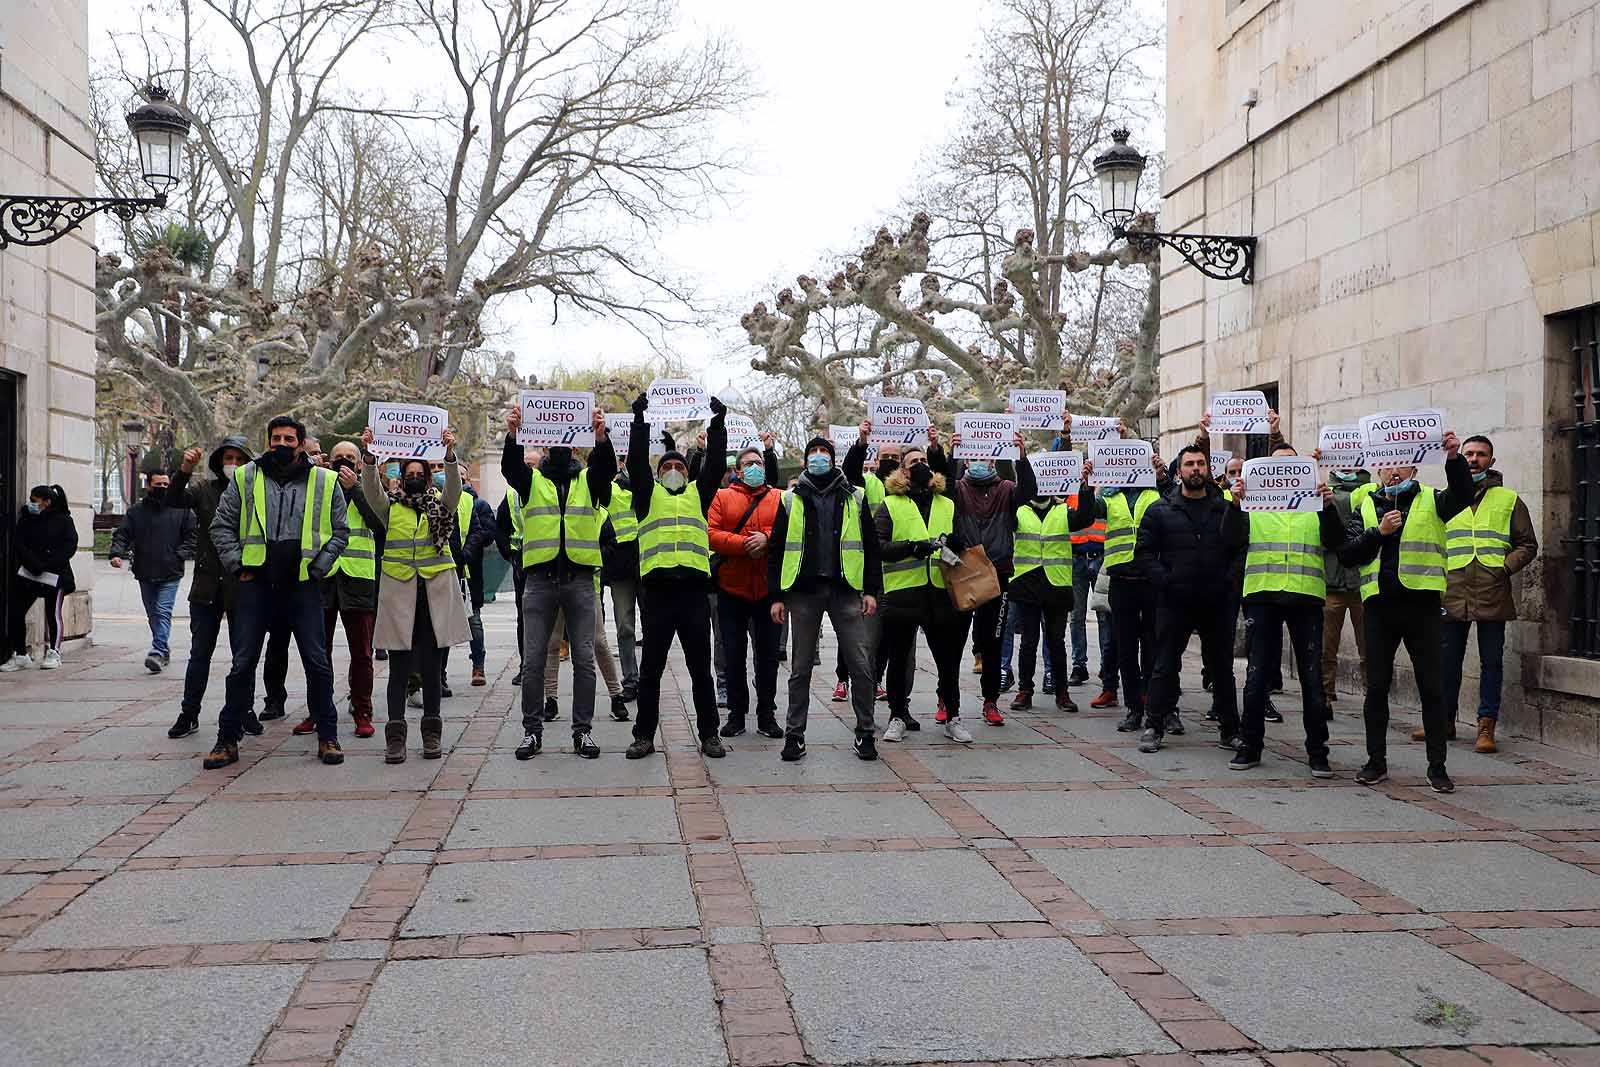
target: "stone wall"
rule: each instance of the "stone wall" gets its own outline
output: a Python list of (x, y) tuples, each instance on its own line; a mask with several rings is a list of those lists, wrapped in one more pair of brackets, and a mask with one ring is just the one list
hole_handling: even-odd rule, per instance
[[(93, 574), (90, 465), (94, 449), (93, 224), (49, 245), (32, 249), (13, 245), (0, 252), (0, 368), (20, 375), (18, 469), (4, 474), (23, 489), (40, 483), (60, 483), (72, 503), (81, 547), (74, 565), (79, 589), (67, 604), (67, 637), (80, 638), (90, 634)], [(5, 0), (5, 18), (0, 27), (0, 192), (95, 195), (94, 142), (88, 120), (87, 6), (84, 0)], [(39, 636), (39, 613), (36, 607), (29, 631)]]
[[(1163, 261), (1162, 425), (1168, 450), (1192, 435), (1210, 392), (1278, 383), (1285, 433), (1308, 449), (1321, 426), (1381, 410), (1442, 406), (1459, 432), (1491, 435), (1506, 482), (1527, 500), (1546, 555), (1516, 582), (1522, 618), (1508, 636), (1506, 720), (1515, 729), (1593, 751), (1598, 702), (1580, 694), (1523, 692), (1541, 685), (1540, 657), (1566, 648), (1558, 603), (1567, 569), (1560, 540), (1568, 531), (1569, 442), (1554, 431), (1571, 417), (1572, 360), (1547, 318), (1600, 302), (1600, 0), (1243, 0), (1169, 4), (1169, 149), (1163, 227), (1260, 236), (1256, 285), (1210, 282), (1169, 253)], [(1476, 655), (1470, 652), (1462, 718), (1475, 715)], [(1251, 88), (1259, 94), (1258, 107), (1241, 106)], [(1562, 725), (1541, 710), (1560, 706)]]

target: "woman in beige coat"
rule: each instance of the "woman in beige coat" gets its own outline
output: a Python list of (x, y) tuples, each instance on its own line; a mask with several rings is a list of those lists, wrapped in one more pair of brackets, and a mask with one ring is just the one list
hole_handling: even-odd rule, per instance
[[(422, 678), (423, 712), (420, 722), (424, 759), (442, 756), (441, 738), (439, 650), (470, 641), (461, 580), (454, 566), (425, 578), (416, 570), (451, 558), (450, 544), (461, 486), (453, 449), (455, 437), (447, 428), (441, 436), (446, 446), (443, 490), (431, 484), (428, 462), (418, 459), (402, 459), (399, 486), (385, 490), (375, 461), (364, 464), (361, 489), (383, 527), (375, 533), (386, 546), (380, 572), (374, 647), (388, 650), (389, 678), (387, 686), (386, 763), (400, 763), (406, 759), (406, 687), (409, 674)], [(369, 427), (362, 432), (363, 446), (370, 447), (373, 433)], [(407, 541), (391, 536), (398, 527)], [(409, 571), (409, 576), (397, 577), (395, 571)]]

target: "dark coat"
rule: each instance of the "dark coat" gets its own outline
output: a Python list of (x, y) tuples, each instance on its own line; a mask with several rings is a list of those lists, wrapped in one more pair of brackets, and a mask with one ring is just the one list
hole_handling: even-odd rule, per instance
[(131, 560), (133, 576), (141, 582), (163, 583), (182, 579), (186, 562), (195, 558), (198, 526), (193, 512), (176, 496), (172, 506), (147, 498), (129, 508), (111, 540), (110, 557)]
[[(219, 501), (229, 483), (224, 479), (221, 460), (224, 450), (233, 448), (248, 456), (251, 452), (244, 436), (231, 436), (223, 439), (210, 455), (207, 466), (213, 476), (193, 482), (190, 473), (179, 468), (170, 472), (171, 482), (167, 498), (175, 503), (179, 500), (194, 511), (200, 531), (208, 531)], [(193, 604), (219, 604), (225, 609), (231, 608), (236, 584), (234, 578), (225, 572), (211, 538), (203, 532), (197, 539), (189, 601)]]
[[(1358, 567), (1368, 564), (1375, 558), (1379, 560), (1379, 595), (1440, 599), (1438, 594), (1430, 590), (1414, 590), (1404, 587), (1399, 581), (1398, 562), (1401, 532), (1386, 537), (1376, 529), (1366, 530), (1361, 512), (1356, 510), (1346, 527), (1344, 544), (1338, 551), (1339, 557), (1347, 566)], [(1439, 519), (1446, 523), (1460, 511), (1470, 506), (1474, 496), (1474, 485), (1465, 458), (1459, 455), (1445, 464), (1448, 489), (1439, 490), (1416, 483), (1410, 490), (1396, 498), (1379, 489), (1372, 497), (1379, 522), (1387, 512), (1397, 509), (1406, 514), (1421, 492), (1435, 493), (1434, 503)]]
[[(804, 500), (804, 542), (796, 587), (800, 589), (823, 582), (843, 581), (837, 546), (839, 537), (835, 535), (829, 571), (825, 576), (819, 572), (813, 547), (822, 541), (819, 529), (823, 523), (819, 498), (809, 475), (802, 475), (793, 492)], [(860, 537), (865, 555), (862, 594), (877, 597), (881, 595), (882, 579), (878, 537), (872, 516), (863, 496), (860, 510)], [(787, 543), (788, 509), (785, 501), (778, 505), (769, 537), (766, 565), (766, 588), (775, 600), (783, 598), (781, 578), (782, 565)], [(842, 525), (845, 502), (854, 490), (841, 472), (835, 470), (831, 489), (824, 495), (832, 501), (832, 515), (828, 517), (828, 528), (837, 532)], [(736, 514), (729, 522), (738, 520)]]
[(1237, 558), (1247, 539), (1247, 531), (1225, 523), (1231, 506), (1208, 480), (1206, 496), (1198, 499), (1187, 498), (1180, 492), (1156, 501), (1148, 508), (1137, 531), (1133, 567), (1163, 595), (1191, 598), (1214, 599), (1219, 606), (1232, 596), (1237, 584), (1233, 573)]
[(57, 588), (64, 592), (76, 590), (71, 561), (78, 548), (78, 535), (70, 512), (56, 512), (53, 508), (36, 515), (24, 507), (19, 512), (14, 532), (13, 545), (14, 558), (18, 565), (36, 574), (52, 573), (58, 576)]

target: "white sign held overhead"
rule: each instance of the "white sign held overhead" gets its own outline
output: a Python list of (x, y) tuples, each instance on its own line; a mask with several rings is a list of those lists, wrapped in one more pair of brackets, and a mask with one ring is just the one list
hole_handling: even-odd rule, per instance
[(959, 413), (954, 416), (954, 433), (962, 438), (961, 443), (953, 448), (952, 457), (958, 459), (1000, 459), (1017, 460), (1020, 455), (1014, 439), (1018, 432), (1019, 417), (1015, 414)]
[(518, 404), (521, 418), (516, 440), (522, 445), (540, 447), (559, 446), (589, 448), (595, 444), (592, 422), (595, 400), (593, 392), (522, 390), (519, 395)]
[(704, 387), (697, 383), (683, 380), (655, 379), (647, 391), (649, 406), (646, 417), (655, 424), (677, 421), (700, 421), (710, 416), (707, 404), (708, 397)]
[(1317, 462), (1307, 457), (1286, 456), (1273, 458), (1258, 458), (1246, 460), (1243, 465), (1242, 477), (1247, 491), (1240, 507), (1247, 512), (1319, 512), (1323, 506), (1320, 494), (1321, 480)]
[(896, 397), (875, 397), (868, 400), (867, 418), (873, 424), (869, 443), (882, 445), (926, 444), (930, 420), (921, 400)]
[[(761, 440), (758, 428), (750, 416), (728, 412), (723, 419), (727, 435), (727, 447), (730, 452), (737, 452), (752, 448), (764, 451), (765, 447)], [(709, 426), (709, 419), (705, 424)]]
[[(858, 442), (860, 435), (859, 427), (855, 425), (831, 424), (828, 428), (828, 438), (834, 445), (841, 463), (846, 452)], [(874, 463), (877, 458), (878, 446), (869, 442), (866, 447), (865, 465)]]
[(1268, 415), (1269, 406), (1264, 393), (1258, 390), (1246, 390), (1214, 394), (1211, 398), (1208, 410), (1210, 417), (1210, 434), (1236, 433), (1251, 435), (1269, 435)]
[(374, 437), (370, 452), (375, 456), (386, 458), (420, 458), (430, 461), (442, 461), (446, 452), (441, 433), (448, 427), (448, 413), (443, 409), (431, 406), (399, 403), (369, 402), (368, 425), (372, 428)]
[(1153, 464), (1153, 448), (1149, 442), (1135, 439), (1092, 443), (1089, 447), (1089, 459), (1093, 465), (1088, 484), (1097, 487), (1155, 487), (1156, 476)]
[[(607, 412), (604, 416), (608, 435), (617, 456), (625, 455), (629, 450), (633, 417), (631, 412), (615, 414)], [(660, 434), (647, 424), (647, 435), (650, 439), (649, 448), (649, 455), (660, 455), (665, 453), (665, 444), (661, 439)]]
[(1011, 411), (1018, 416), (1020, 428), (1024, 430), (1059, 430), (1066, 412), (1067, 394), (1062, 390), (1035, 390), (1011, 389), (1008, 395), (1008, 401)]
[(1319, 434), (1320, 466), (1328, 470), (1357, 470), (1365, 467), (1365, 433), (1360, 425), (1332, 425), (1322, 427)]
[(1217, 450), (1209, 453), (1209, 463), (1213, 479), (1225, 477), (1227, 466), (1233, 457), (1232, 450)]
[(1082, 479), (1083, 454), (1075, 450), (1030, 453), (1028, 460), (1038, 485), (1039, 496), (1069, 496), (1078, 493)]
[(1107, 416), (1085, 416), (1073, 415), (1071, 425), (1071, 437), (1074, 442), (1092, 443), (1096, 441), (1120, 439), (1119, 418)]
[(1410, 412), (1399, 412), (1363, 417), (1360, 421), (1366, 465), (1372, 469), (1418, 466), (1442, 459), (1446, 416), (1442, 410), (1429, 409)]

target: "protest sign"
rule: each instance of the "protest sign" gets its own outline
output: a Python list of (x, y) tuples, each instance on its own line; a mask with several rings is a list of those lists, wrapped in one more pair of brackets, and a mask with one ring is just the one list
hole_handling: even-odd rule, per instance
[(387, 458), (419, 458), (430, 461), (442, 461), (446, 450), (441, 438), (448, 425), (448, 413), (443, 409), (431, 406), (397, 403), (369, 402), (368, 425), (372, 428), (374, 437), (370, 450), (372, 455)]
[(761, 440), (758, 428), (750, 416), (730, 412), (725, 415), (724, 424), (727, 435), (727, 447), (730, 453), (737, 453), (752, 448), (763, 451), (766, 449)]
[(1059, 430), (1066, 412), (1067, 394), (1061, 390), (1035, 390), (1013, 389), (1009, 391), (1008, 400), (1011, 411), (1019, 417), (1019, 427), (1023, 430)]
[(1247, 512), (1318, 512), (1323, 508), (1320, 492), (1321, 481), (1317, 463), (1308, 457), (1284, 456), (1285, 457), (1248, 459), (1244, 462), (1242, 475), (1246, 491), (1240, 507)]
[(1319, 434), (1320, 466), (1328, 470), (1357, 470), (1365, 467), (1365, 437), (1362, 427), (1358, 425), (1332, 425), (1322, 427)]
[(954, 416), (954, 433), (962, 438), (961, 443), (953, 448), (952, 459), (1019, 459), (1019, 453), (1014, 440), (1018, 430), (1019, 417), (1015, 414), (959, 413)]
[(882, 445), (926, 444), (929, 420), (921, 400), (896, 397), (875, 397), (868, 400), (867, 418), (873, 425), (868, 443)]
[[(623, 413), (608, 413), (604, 415), (607, 432), (615, 454), (620, 457), (627, 453), (630, 445), (633, 416), (631, 412)], [(647, 424), (650, 455), (660, 455), (665, 453), (665, 445), (659, 432)]]
[(525, 446), (560, 446), (589, 448), (595, 444), (592, 422), (595, 400), (592, 392), (524, 390), (519, 393), (518, 403), (521, 419), (516, 438), (517, 442)]
[(1030, 453), (1028, 459), (1037, 483), (1037, 493), (1041, 496), (1069, 496), (1078, 492), (1082, 478), (1083, 454), (1075, 450)]
[(677, 421), (698, 421), (709, 417), (706, 391), (700, 384), (688, 381), (665, 379), (655, 379), (647, 391), (648, 404), (647, 419), (656, 424)]
[[(859, 426), (851, 425), (831, 424), (828, 428), (828, 438), (834, 445), (837, 455), (841, 462), (845, 454), (860, 438)], [(878, 445), (868, 442), (864, 465), (874, 464), (878, 455)]]
[(1089, 459), (1094, 466), (1088, 480), (1091, 486), (1154, 487), (1157, 481), (1153, 465), (1153, 448), (1149, 442), (1134, 439), (1092, 443), (1089, 447)]
[(1259, 389), (1219, 393), (1212, 396), (1209, 405), (1211, 434), (1236, 433), (1255, 435), (1265, 435), (1269, 433), (1268, 418), (1269, 407), (1264, 394)]
[(1071, 437), (1074, 442), (1092, 443), (1096, 441), (1120, 439), (1119, 421), (1116, 417), (1102, 416), (1085, 416), (1073, 415), (1071, 423)]
[(1363, 417), (1360, 421), (1366, 466), (1372, 469), (1417, 466), (1442, 458), (1445, 427), (1445, 414), (1442, 410), (1430, 409), (1421, 411), (1391, 413)]
[(1211, 472), (1213, 478), (1221, 478), (1225, 477), (1228, 464), (1234, 456), (1231, 450), (1218, 450), (1209, 453), (1209, 461)]

